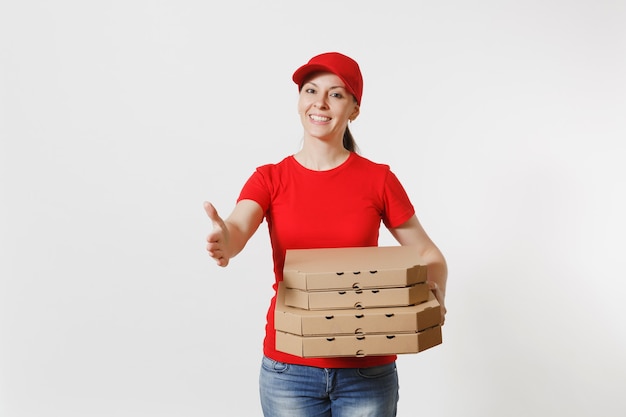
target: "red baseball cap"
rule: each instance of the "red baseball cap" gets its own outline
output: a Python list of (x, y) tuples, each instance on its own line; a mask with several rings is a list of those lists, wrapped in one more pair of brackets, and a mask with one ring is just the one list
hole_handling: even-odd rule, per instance
[(308, 61), (308, 63), (302, 66), (295, 71), (292, 77), (293, 81), (301, 88), (303, 83), (307, 76), (314, 72), (321, 71), (331, 72), (339, 77), (345, 85), (347, 90), (354, 96), (358, 104), (360, 105), (362, 95), (363, 81), (361, 72), (358, 63), (351, 58), (338, 52), (329, 52), (315, 56)]

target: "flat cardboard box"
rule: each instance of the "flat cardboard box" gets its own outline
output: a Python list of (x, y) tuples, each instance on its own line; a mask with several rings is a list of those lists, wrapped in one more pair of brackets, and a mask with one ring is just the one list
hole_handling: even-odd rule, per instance
[(283, 272), (283, 277), (286, 287), (310, 291), (318, 290), (360, 288), (360, 289), (410, 286), (426, 281), (426, 262), (419, 257), (415, 248), (410, 246), (384, 246), (382, 247), (359, 247), (337, 248), (302, 249), (287, 250)]
[(298, 289), (288, 288), (284, 288), (285, 300), (285, 305), (310, 310), (345, 309), (361, 309), (383, 307), (406, 306), (418, 304), (428, 300), (430, 291), (427, 283), (420, 283), (409, 287), (372, 289), (357, 289), (325, 291), (305, 291)]
[(371, 335), (331, 336), (300, 336), (280, 331), (276, 331), (276, 349), (280, 351), (301, 357), (359, 357), (377, 355), (384, 355), (418, 353), (442, 343), (441, 327), (439, 325), (416, 333), (379, 334)]
[(275, 326), (277, 330), (303, 336), (328, 335), (350, 335), (359, 334), (417, 332), (436, 325), (440, 323), (440, 306), (433, 293), (429, 291), (429, 298), (425, 302), (410, 306), (373, 308), (367, 309), (317, 310), (306, 310), (285, 305), (284, 298), (284, 283), (280, 282), (278, 289), (275, 314)]

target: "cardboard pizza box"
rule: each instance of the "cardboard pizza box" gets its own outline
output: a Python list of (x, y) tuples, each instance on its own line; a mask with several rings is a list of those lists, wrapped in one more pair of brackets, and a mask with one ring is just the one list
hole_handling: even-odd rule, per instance
[(440, 323), (440, 306), (433, 293), (429, 292), (427, 301), (412, 306), (387, 307), (364, 309), (305, 310), (300, 308), (285, 305), (284, 283), (280, 282), (278, 290), (275, 313), (275, 326), (277, 330), (302, 336), (323, 335), (344, 335), (382, 333), (417, 332), (436, 325)]
[(361, 289), (411, 286), (426, 281), (426, 262), (418, 256), (416, 248), (411, 246), (384, 246), (379, 247), (320, 248), (316, 249), (297, 249), (287, 250), (283, 272), (283, 277), (286, 287), (309, 291), (335, 289)]
[(301, 336), (280, 331), (276, 331), (276, 349), (283, 352), (302, 357), (360, 357), (364, 356), (419, 353), (442, 343), (441, 327), (438, 325), (419, 332), (409, 333), (338, 336)]
[(421, 303), (428, 300), (430, 292), (428, 283), (420, 283), (408, 287), (390, 288), (334, 290), (330, 291), (307, 291), (284, 287), (285, 305), (310, 310), (347, 309), (362, 309), (382, 307), (407, 306)]

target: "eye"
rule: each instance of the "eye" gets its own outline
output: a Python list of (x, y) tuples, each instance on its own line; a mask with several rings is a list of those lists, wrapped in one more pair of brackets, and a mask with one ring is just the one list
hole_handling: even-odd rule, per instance
[(307, 88), (306, 87), (305, 92), (309, 94), (313, 94), (315, 93), (315, 89), (311, 88)]
[(344, 97), (341, 93), (335, 92), (334, 92), (330, 94), (331, 97), (338, 98), (342, 98)]

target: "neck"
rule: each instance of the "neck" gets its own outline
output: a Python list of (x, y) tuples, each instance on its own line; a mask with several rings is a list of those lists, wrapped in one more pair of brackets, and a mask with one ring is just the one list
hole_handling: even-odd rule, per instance
[(294, 156), (299, 163), (308, 169), (321, 171), (333, 169), (345, 162), (351, 153), (343, 147), (334, 146), (321, 142), (312, 143), (305, 140), (304, 144), (301, 150), (294, 155)]

